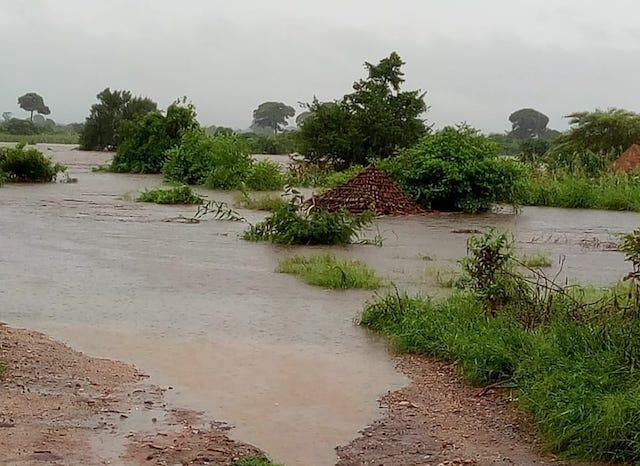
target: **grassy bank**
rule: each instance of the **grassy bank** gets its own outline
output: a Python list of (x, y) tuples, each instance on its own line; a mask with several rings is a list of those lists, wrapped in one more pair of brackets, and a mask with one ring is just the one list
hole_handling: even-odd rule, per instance
[(542, 437), (553, 451), (582, 459), (640, 461), (640, 297), (636, 283), (601, 290), (582, 288), (542, 287), (528, 282), (532, 279), (516, 274), (507, 243), (485, 239), (476, 244), (471, 243), (472, 255), (465, 263), (461, 282), (468, 285), (443, 299), (392, 293), (367, 305), (361, 317), (362, 324), (389, 337), (394, 348), (401, 352), (427, 354), (455, 362), (464, 378), (473, 385), (500, 383), (515, 388), (517, 404), (533, 415)]
[(528, 177), (525, 181), (518, 202), (523, 205), (610, 210), (627, 211), (640, 211), (640, 176), (608, 173), (595, 177), (589, 177), (582, 174), (559, 172), (561, 173), (537, 174)]
[(47, 143), (58, 144), (79, 144), (79, 133), (47, 133), (32, 135), (17, 135), (6, 133), (0, 133), (0, 142), (23, 142), (27, 144)]
[(331, 254), (320, 254), (308, 257), (298, 256), (282, 259), (277, 272), (299, 275), (305, 283), (331, 289), (376, 289), (382, 286), (382, 280), (362, 261), (341, 259)]

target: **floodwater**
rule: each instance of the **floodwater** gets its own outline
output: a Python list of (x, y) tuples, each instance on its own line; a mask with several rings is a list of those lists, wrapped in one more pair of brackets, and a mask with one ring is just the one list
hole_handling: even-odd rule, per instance
[[(274, 272), (281, 256), (330, 249), (339, 254), (362, 259), (400, 288), (420, 292), (439, 292), (433, 278), (440, 271), (452, 270), (465, 251), (466, 234), (453, 231), (495, 228), (513, 232), (521, 252), (545, 252), (555, 264), (550, 273), (568, 281), (604, 285), (617, 281), (628, 268), (620, 254), (610, 250), (615, 233), (634, 230), (640, 223), (640, 214), (524, 207), (517, 215), (509, 210), (475, 216), (444, 214), (379, 220), (366, 236), (382, 235), (384, 246), (360, 245), (332, 248), (291, 248), (242, 241), (238, 236), (246, 227), (246, 223), (206, 220), (199, 224), (178, 223), (177, 216), (191, 217), (196, 208), (152, 205), (133, 202), (141, 190), (163, 184), (159, 176), (123, 175), (91, 172), (91, 168), (107, 161), (111, 154), (74, 152), (70, 146), (44, 144), (38, 148), (66, 165), (79, 182), (35, 185), (6, 185), (0, 189), (0, 300), (2, 321), (43, 331), (92, 356), (116, 358), (132, 363), (151, 376), (151, 382), (172, 389), (167, 392), (171, 402), (203, 411), (234, 426), (231, 436), (265, 449), (273, 459), (292, 465), (327, 465), (335, 463), (334, 446), (350, 442), (364, 426), (380, 415), (377, 397), (408, 382), (395, 369), (383, 342), (352, 323), (372, 293), (357, 291), (327, 291), (301, 284), (296, 277)], [(232, 194), (203, 191), (209, 198), (231, 202)], [(262, 212), (240, 211), (250, 221), (260, 220)]]

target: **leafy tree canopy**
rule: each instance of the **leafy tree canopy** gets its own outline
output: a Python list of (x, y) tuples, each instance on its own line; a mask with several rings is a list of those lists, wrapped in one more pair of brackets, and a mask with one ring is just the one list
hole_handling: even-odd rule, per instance
[(185, 105), (184, 101), (174, 103), (167, 108), (166, 116), (157, 111), (149, 112), (145, 114), (136, 116), (133, 120), (126, 120), (122, 126), (123, 139), (113, 160), (111, 166), (114, 171), (123, 172), (146, 173), (160, 173), (167, 158), (167, 151), (179, 143), (183, 134), (187, 131), (199, 128), (194, 107), (190, 104)]
[(253, 111), (253, 122), (252, 127), (272, 129), (274, 134), (286, 128), (287, 120), (295, 115), (295, 111), (292, 107), (280, 102), (265, 102), (258, 106), (258, 108)]
[(569, 131), (558, 137), (554, 142), (550, 150), (550, 156), (565, 156), (571, 154), (589, 152), (603, 154), (619, 155), (630, 146), (635, 143), (640, 143), (640, 114), (622, 109), (611, 108), (607, 110), (596, 110), (592, 112), (576, 112), (567, 116), (571, 127)]
[(536, 137), (543, 137), (550, 119), (544, 114), (532, 108), (524, 108), (514, 112), (509, 116), (509, 120), (512, 124), (512, 130), (510, 134), (513, 138), (524, 139)]
[(514, 199), (516, 190), (522, 177), (522, 170), (516, 162), (498, 157), (498, 146), (473, 128), (464, 125), (456, 127), (448, 127), (423, 137), (416, 145), (402, 151), (397, 157), (376, 162), (378, 166), (403, 187), (405, 191), (424, 207), (439, 210), (475, 212), (488, 209), (496, 202), (508, 202)]
[(304, 122), (308, 118), (313, 114), (311, 111), (304, 111), (297, 115), (297, 116), (295, 120), (297, 126), (300, 127)]
[(400, 91), (401, 87), (404, 82), (404, 74), (401, 69), (404, 63), (398, 54), (394, 52), (377, 64), (365, 63), (368, 77), (353, 83), (354, 92), (346, 95), (339, 101), (328, 103), (323, 103), (316, 100), (307, 106), (311, 114), (303, 121), (300, 132), (301, 148), (308, 159), (329, 159), (337, 168), (357, 164), (366, 164), (368, 160), (375, 157), (386, 158), (395, 154), (397, 150), (414, 145), (427, 130), (420, 116), (427, 109), (424, 99), (424, 93), (419, 90), (413, 91)]
[(85, 124), (80, 135), (80, 145), (83, 150), (100, 150), (117, 148), (122, 139), (122, 126), (123, 122), (132, 120), (138, 116), (151, 112), (157, 111), (157, 104), (149, 98), (133, 96), (131, 92), (106, 88), (97, 95), (98, 102), (92, 105), (89, 116), (85, 119)]
[(33, 113), (36, 112), (43, 115), (49, 115), (51, 112), (48, 106), (45, 105), (44, 100), (38, 93), (30, 92), (18, 98), (18, 103), (21, 108), (26, 111), (30, 113), (30, 120), (33, 121)]
[(7, 112), (3, 112), (2, 115), (3, 120), (6, 122), (12, 119), (13, 117), (13, 116), (12, 112), (11, 112), (5, 111)]

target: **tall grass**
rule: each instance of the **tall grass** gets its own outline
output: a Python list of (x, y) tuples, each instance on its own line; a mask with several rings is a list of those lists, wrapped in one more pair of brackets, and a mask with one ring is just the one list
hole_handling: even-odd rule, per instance
[(568, 313), (559, 311), (547, 324), (527, 329), (513, 312), (504, 312), (493, 315), (487, 311), (485, 303), (472, 293), (456, 291), (452, 296), (437, 300), (425, 297), (390, 294), (367, 306), (361, 317), (362, 324), (389, 337), (395, 349), (401, 352), (428, 354), (455, 362), (464, 378), (472, 384), (483, 385), (504, 381), (516, 383), (518, 403), (534, 415), (537, 425), (551, 449), (580, 458), (640, 461), (640, 374), (638, 363), (640, 359), (640, 323), (616, 317), (580, 322), (571, 319)]
[(554, 173), (540, 173), (532, 175), (524, 182), (519, 203), (525, 205), (609, 210), (628, 211), (640, 211), (640, 175), (633, 175), (606, 173), (596, 177), (589, 177), (581, 173), (556, 172)]
[(282, 273), (289, 273), (299, 275), (305, 283), (331, 289), (376, 289), (382, 286), (382, 280), (363, 262), (356, 260), (347, 260), (338, 258), (334, 255), (326, 253), (308, 257), (298, 256), (282, 259), (277, 270)]
[(640, 229), (632, 234), (623, 236), (620, 249), (633, 264), (633, 271), (626, 277), (631, 281), (609, 289), (597, 289), (559, 286), (542, 277), (534, 283), (516, 271), (512, 243), (506, 236), (490, 232), (469, 241), (469, 256), (462, 261), (463, 274), (457, 285), (465, 287), (442, 299), (396, 293), (384, 296), (365, 306), (360, 323), (387, 336), (397, 351), (432, 355), (455, 362), (465, 380), (478, 385), (507, 382), (516, 387), (517, 403), (533, 415), (540, 433), (551, 449), (580, 459), (619, 460), (640, 464)]

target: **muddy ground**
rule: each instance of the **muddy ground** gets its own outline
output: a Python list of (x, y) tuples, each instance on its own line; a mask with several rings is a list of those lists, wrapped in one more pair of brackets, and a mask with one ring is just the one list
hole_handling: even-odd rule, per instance
[[(165, 391), (173, 388), (152, 386), (145, 381), (145, 376), (132, 366), (120, 362), (89, 357), (47, 337), (40, 333), (1, 326), (0, 331), (0, 358), (8, 363), (9, 368), (2, 381), (0, 397), (0, 464), (17, 466), (37, 464), (58, 465), (97, 465), (116, 464), (139, 465), (231, 465), (236, 459), (247, 456), (264, 457), (265, 453), (252, 446), (232, 440), (227, 436), (228, 426), (207, 419), (203, 414), (170, 406), (164, 398)], [(337, 448), (340, 466), (363, 465), (537, 465), (568, 464), (538, 453), (525, 418), (516, 413), (507, 393), (470, 387), (460, 382), (452, 366), (429, 358), (410, 356), (397, 359), (399, 367), (413, 382), (404, 389), (389, 393), (379, 401), (388, 414), (363, 431), (361, 436), (346, 446)]]
[(88, 357), (40, 333), (1, 326), (0, 331), (0, 359), (8, 363), (8, 370), (0, 386), (0, 464), (13, 466), (40, 465), (96, 465), (117, 464), (140, 465), (198, 465), (205, 464), (230, 465), (239, 457), (264, 457), (264, 453), (254, 447), (230, 440), (225, 433), (229, 427), (222, 424), (208, 421), (199, 413), (170, 407), (164, 400), (164, 391), (168, 389), (146, 384), (144, 375), (131, 366), (120, 362)]

